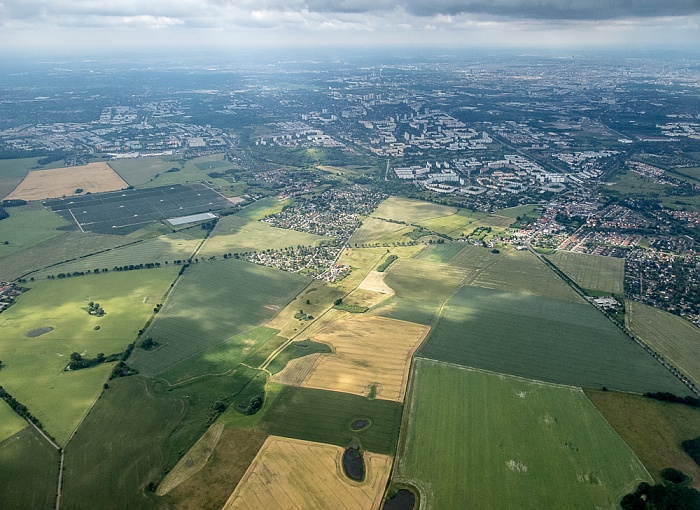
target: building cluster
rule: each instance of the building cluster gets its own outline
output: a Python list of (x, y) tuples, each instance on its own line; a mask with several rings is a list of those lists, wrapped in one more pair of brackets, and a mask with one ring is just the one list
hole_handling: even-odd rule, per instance
[(254, 140), (255, 145), (265, 145), (287, 147), (314, 147), (337, 148), (345, 147), (345, 144), (333, 138), (320, 129), (315, 128), (304, 122), (296, 121), (289, 121), (272, 124), (267, 126), (270, 130), (268, 133), (256, 136)]
[(15, 283), (0, 282), (0, 313), (12, 305), (17, 297), (23, 293), (26, 290)]

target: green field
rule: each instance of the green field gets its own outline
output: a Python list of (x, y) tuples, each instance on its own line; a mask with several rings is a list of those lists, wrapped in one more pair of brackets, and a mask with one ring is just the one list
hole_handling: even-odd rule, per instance
[(349, 241), (350, 246), (379, 243), (380, 244), (389, 244), (401, 241), (407, 233), (414, 229), (403, 224), (390, 222), (372, 217), (367, 217), (362, 221), (362, 225), (354, 232)]
[(509, 292), (464, 286), (450, 299), (441, 318), (417, 353), (422, 357), (545, 381), (594, 388), (606, 387), (625, 391), (642, 392), (667, 391), (677, 394), (687, 394), (689, 390), (647, 353), (617, 328), (591, 305), (574, 303), (520, 292)]
[(68, 227), (68, 223), (56, 214), (44, 209), (39, 204), (29, 204), (24, 206), (8, 208), (9, 217), (0, 221), (0, 258), (33, 246), (45, 240), (61, 234), (60, 227)]
[(236, 216), (255, 221), (265, 218), (267, 216), (279, 213), (285, 205), (291, 203), (291, 199), (281, 200), (274, 197), (268, 197), (257, 201), (243, 208), (243, 209), (236, 213)]
[(312, 354), (321, 353), (330, 353), (334, 351), (326, 344), (307, 339), (293, 342), (278, 354), (267, 367), (270, 373), (275, 374), (284, 369), (289, 361)]
[[(135, 366), (142, 372), (148, 374), (157, 374), (182, 361), (272, 318), (309, 283), (310, 278), (232, 259), (203, 262), (193, 265), (187, 269), (155, 320), (144, 336), (150, 336), (161, 345), (155, 350), (148, 352), (137, 349), (132, 359)], [(199, 357), (199, 361), (206, 365), (206, 359)]]
[[(106, 355), (122, 351), (128, 343), (134, 340), (175, 276), (176, 268), (109, 273), (31, 283), (31, 289), (19, 297), (16, 304), (0, 315), (0, 357), (4, 365), (0, 372), (0, 384), (36, 416), (59, 442), (65, 442), (97, 397), (112, 368), (111, 363), (73, 372), (64, 372), (71, 353), (77, 352), (88, 358), (94, 358), (100, 351)], [(107, 314), (102, 317), (90, 316), (85, 309), (89, 301), (99, 302)], [(51, 326), (54, 330), (34, 338), (26, 337), (28, 331)]]
[(22, 418), (14, 412), (6, 402), (2, 401), (0, 404), (0, 443), (3, 441), (19, 432), (28, 426), (28, 423)]
[(406, 427), (402, 432), (394, 483), (409, 483), (421, 491), (421, 508), (446, 510), (471, 508), (520, 510), (618, 508), (619, 499), (642, 481), (652, 481), (644, 467), (579, 389), (545, 384), (487, 373), (420, 359), (416, 361)]
[(463, 251), (465, 247), (465, 243), (451, 242), (445, 242), (447, 243), (429, 245), (416, 254), (415, 258), (431, 262), (448, 263), (459, 253)]
[[(262, 427), (271, 434), (311, 441), (326, 443), (346, 447), (356, 438), (360, 441), (364, 449), (377, 453), (392, 454), (395, 450), (401, 419), (402, 403), (373, 399), (342, 393), (305, 388), (285, 387), (279, 396), (263, 418)], [(355, 419), (369, 419), (371, 423), (369, 427), (358, 432), (352, 432), (351, 425)]]
[(687, 376), (696, 386), (700, 387), (700, 329), (688, 321), (682, 318), (644, 304), (632, 301), (627, 301), (627, 325), (631, 332), (655, 350)]
[(0, 443), (0, 508), (12, 509), (53, 510), (55, 505), (59, 466), (59, 452), (43, 438), (32, 428), (28, 427), (21, 432)]
[(616, 294), (624, 294), (624, 277), (625, 263), (624, 259), (605, 257), (565, 251), (558, 251), (546, 257), (578, 285), (582, 288)]
[[(216, 168), (209, 169), (207, 163), (212, 163), (212, 168), (219, 163), (223, 158), (223, 154), (217, 154), (209, 156), (203, 156), (182, 162), (172, 163), (164, 161), (167, 170), (174, 167), (181, 169), (177, 172), (154, 172), (154, 169), (151, 170), (152, 179), (139, 185), (145, 188), (192, 182), (196, 182), (207, 181), (212, 183), (216, 186), (228, 186), (229, 183), (223, 179), (210, 177), (208, 173)], [(160, 173), (156, 177), (155, 173)]]
[(491, 249), (485, 247), (461, 243), (462, 250), (454, 256), (449, 261), (452, 266), (468, 269), (473, 271), (472, 277), (476, 277), (480, 271), (492, 265), (501, 258), (505, 256), (504, 252), (498, 253), (493, 253)]
[(418, 224), (430, 219), (435, 218), (453, 215), (459, 210), (455, 208), (418, 200), (414, 200), (395, 197), (390, 197), (380, 204), (378, 208), (372, 213), (373, 218), (388, 219), (403, 222), (409, 224)]
[(586, 390), (586, 394), (606, 419), (644, 464), (657, 483), (662, 483), (661, 470), (668, 467), (673, 467), (692, 477), (694, 487), (700, 490), (700, 468), (681, 447), (681, 442), (700, 436), (700, 409), (680, 404), (664, 402), (640, 396), (623, 393)]
[(65, 450), (65, 467), (62, 502), (61, 507), (73, 509), (119, 509), (132, 508), (147, 509), (156, 507), (156, 497), (143, 489), (149, 481), (159, 482), (168, 463), (169, 453), (165, 445), (168, 438), (180, 421), (187, 406), (182, 398), (156, 396), (145, 379), (139, 377), (112, 380), (109, 388), (95, 406)]
[(298, 231), (274, 227), (264, 222), (251, 220), (235, 215), (220, 218), (216, 227), (199, 252), (200, 256), (206, 258), (213, 256), (221, 257), (225, 254), (258, 251), (263, 251), (267, 249), (277, 250), (289, 247), (317, 245), (321, 241), (329, 238)]
[(151, 157), (113, 160), (108, 163), (111, 168), (125, 181), (130, 185), (136, 187), (142, 186), (155, 178), (156, 175), (163, 174), (172, 168), (181, 168), (181, 163), (178, 156), (171, 156), (169, 157)]

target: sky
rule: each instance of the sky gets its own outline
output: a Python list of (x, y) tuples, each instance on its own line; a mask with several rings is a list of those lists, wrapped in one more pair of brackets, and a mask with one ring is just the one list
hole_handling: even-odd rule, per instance
[(151, 49), (207, 48), (382, 47), (544, 48), (609, 47), (629, 49), (673, 48), (700, 49), (700, 0), (0, 0), (0, 52), (87, 51), (130, 49), (140, 51)]

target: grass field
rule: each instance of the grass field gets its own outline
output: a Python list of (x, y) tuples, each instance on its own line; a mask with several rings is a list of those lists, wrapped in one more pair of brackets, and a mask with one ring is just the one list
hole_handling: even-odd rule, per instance
[(369, 453), (365, 454), (366, 476), (362, 483), (351, 481), (342, 474), (341, 461), (344, 449), (336, 446), (271, 436), (266, 441), (253, 463), (223, 508), (225, 510), (276, 508), (284, 501), (284, 509), (310, 510), (331, 508), (341, 510), (379, 510), (388, 478), (392, 460), (389, 456)]
[[(198, 263), (188, 268), (151, 326), (145, 333), (161, 345), (153, 351), (136, 350), (132, 359), (135, 366), (145, 374), (157, 374), (182, 361), (272, 318), (309, 283), (309, 278), (231, 259)], [(215, 360), (210, 364), (205, 357), (200, 356), (196, 358), (197, 366), (191, 370), (201, 373), (217, 373), (219, 362)]]
[(19, 250), (0, 258), (0, 280), (6, 281), (14, 279), (33, 271), (62, 262), (78, 258), (88, 254), (113, 248), (133, 240), (119, 236), (84, 233), (77, 231), (59, 233), (55, 236), (40, 242), (28, 248)]
[(584, 303), (583, 299), (572, 289), (553, 271), (549, 268), (534, 255), (528, 251), (521, 251), (508, 249), (503, 256), (494, 263), (480, 271), (472, 284), (485, 288), (509, 291), (512, 290), (544, 296), (554, 299), (564, 300), (577, 303)]
[[(393, 454), (396, 445), (401, 419), (402, 403), (368, 398), (342, 393), (305, 388), (285, 387), (262, 418), (261, 426), (271, 434), (346, 447), (354, 440), (359, 440), (365, 450), (382, 454)], [(358, 432), (351, 430), (351, 424), (358, 419), (367, 419), (371, 422), (370, 426)]]
[(290, 247), (315, 245), (328, 238), (308, 233), (274, 227), (264, 222), (249, 220), (238, 216), (232, 215), (220, 219), (216, 227), (200, 251), (200, 256), (207, 258), (213, 255), (220, 257), (228, 253), (260, 251), (268, 249), (276, 250)]
[(314, 334), (313, 340), (332, 346), (333, 352), (328, 354), (323, 353), (301, 385), (307, 387), (349, 393), (367, 397), (375, 386), (374, 394), (378, 398), (403, 402), (411, 359), (414, 351), (427, 335), (429, 327), (382, 317), (352, 315)]
[(59, 463), (59, 452), (37, 433), (33, 428), (27, 427), (23, 431), (0, 443), (0, 508), (13, 509), (51, 510), (55, 508)]
[(627, 325), (631, 332), (646, 343), (687, 376), (696, 386), (700, 386), (700, 329), (696, 326), (682, 318), (644, 304), (633, 301), (626, 301), (627, 311)]
[(356, 230), (348, 241), (349, 246), (378, 243), (381, 244), (388, 244), (401, 241), (405, 234), (414, 229), (405, 225), (386, 221), (372, 217), (368, 217), (363, 220), (361, 227)]
[(372, 217), (404, 222), (408, 224), (419, 224), (429, 219), (448, 216), (455, 214), (458, 210), (457, 208), (435, 204), (428, 202), (394, 197), (390, 197), (380, 204), (378, 208), (372, 213)]
[[(31, 285), (31, 290), (20, 296), (16, 304), (0, 316), (0, 357), (5, 365), (1, 372), (2, 386), (41, 420), (48, 432), (63, 443), (70, 435), (99, 394), (112, 366), (108, 364), (72, 372), (63, 372), (71, 353), (77, 352), (88, 358), (94, 358), (100, 351), (106, 355), (122, 351), (128, 343), (134, 340), (175, 276), (176, 270), (172, 268), (101, 274), (67, 279), (36, 282)], [(89, 301), (99, 302), (107, 314), (102, 317), (90, 316), (86, 310)], [(27, 338), (26, 333), (31, 330), (51, 326), (52, 331), (35, 338)]]
[(331, 353), (332, 349), (327, 344), (313, 341), (309, 339), (296, 341), (291, 343), (274, 358), (267, 368), (271, 374), (276, 374), (284, 370), (290, 361), (309, 356), (314, 354)]
[(625, 263), (623, 259), (562, 251), (558, 251), (547, 257), (556, 266), (582, 288), (587, 289), (618, 294), (624, 294), (624, 277)]
[(152, 157), (126, 159), (121, 159), (109, 162), (110, 166), (130, 185), (136, 187), (142, 186), (155, 178), (156, 175), (165, 173), (172, 168), (181, 168), (181, 162), (178, 156)]
[(108, 389), (92, 410), (65, 450), (65, 468), (62, 501), (62, 507), (74, 509), (93, 509), (156, 508), (155, 496), (143, 489), (149, 481), (157, 482), (161, 478), (170, 456), (164, 444), (183, 416), (186, 406), (182, 398), (155, 396), (145, 379), (138, 376), (111, 381)]
[(67, 222), (57, 215), (36, 204), (29, 204), (24, 206), (9, 208), (9, 217), (0, 221), (0, 258), (13, 253), (23, 250), (60, 234), (59, 228), (68, 226)]
[(565, 509), (618, 508), (620, 498), (643, 481), (650, 481), (650, 477), (639, 460), (596, 410), (580, 389), (550, 385), (492, 374), (419, 359), (416, 363), (410, 399), (408, 425), (403, 431), (393, 483), (410, 483), (421, 491), (421, 508), (442, 510), (472, 508), (487, 509)]
[(586, 394), (606, 419), (644, 464), (657, 483), (662, 483), (661, 470), (668, 467), (673, 467), (692, 477), (694, 487), (700, 490), (700, 467), (683, 451), (681, 444), (684, 440), (693, 439), (700, 436), (700, 409), (694, 408), (681, 404), (662, 402), (637, 395), (587, 390)]
[(641, 392), (667, 391), (677, 394), (687, 394), (689, 390), (639, 346), (631, 340), (591, 305), (574, 303), (525, 293), (501, 291), (465, 286), (450, 299), (440, 320), (418, 352), (418, 356), (504, 373), (551, 382), (594, 388), (606, 387), (626, 391)]
[(3, 441), (19, 432), (28, 426), (27, 422), (13, 411), (8, 404), (3, 401), (0, 404), (0, 444)]
[(431, 262), (448, 263), (459, 253), (465, 249), (465, 244), (456, 242), (445, 242), (447, 243), (429, 245), (416, 254), (415, 258)]
[(177, 184), (182, 184), (190, 182), (210, 181), (215, 186), (227, 186), (229, 183), (223, 179), (210, 177), (207, 172), (211, 171), (206, 164), (210, 162), (215, 165), (224, 158), (222, 153), (209, 156), (204, 156), (184, 161), (181, 165), (175, 164), (169, 164), (167, 168), (178, 167), (181, 169), (177, 172), (160, 172), (159, 175), (153, 175), (152, 179), (139, 186), (144, 188)]
[[(26, 176), (13, 192), (8, 195), (6, 199), (39, 200), (89, 193), (97, 193), (125, 189), (128, 185), (108, 164), (98, 162), (80, 166), (32, 171)], [(76, 192), (79, 188), (84, 191)]]
[(279, 213), (285, 205), (291, 203), (291, 199), (281, 200), (274, 197), (266, 197), (247, 206), (240, 211), (236, 213), (236, 216), (255, 221), (265, 218), (267, 216)]

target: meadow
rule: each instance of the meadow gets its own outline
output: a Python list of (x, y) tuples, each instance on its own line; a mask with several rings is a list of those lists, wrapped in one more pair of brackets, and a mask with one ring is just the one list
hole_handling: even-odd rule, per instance
[(163, 174), (173, 168), (181, 168), (181, 163), (178, 156), (166, 156), (164, 157), (151, 157), (141, 158), (121, 159), (110, 161), (109, 165), (130, 185), (136, 187), (142, 186), (154, 179), (156, 175)]
[(685, 395), (689, 391), (684, 385), (591, 305), (574, 303), (521, 292), (509, 292), (466, 286), (460, 289), (448, 302), (439, 321), (418, 352), (418, 356), (545, 381), (592, 388), (606, 388), (637, 392), (667, 391)]
[(248, 205), (235, 214), (238, 216), (250, 220), (256, 221), (264, 218), (267, 216), (279, 213), (283, 208), (283, 207), (291, 202), (291, 199), (281, 200), (274, 197), (267, 197)]
[(624, 279), (625, 263), (623, 259), (562, 251), (558, 251), (546, 257), (580, 287), (586, 289), (614, 294), (624, 294)]
[(638, 395), (613, 392), (604, 392), (597, 390), (586, 390), (587, 396), (610, 424), (644, 464), (656, 483), (662, 483), (661, 470), (669, 466), (682, 471), (693, 478), (693, 487), (700, 490), (700, 466), (680, 447), (683, 441), (696, 438), (700, 435), (700, 410), (683, 404), (663, 402)]
[[(212, 183), (214, 187), (219, 186), (227, 187), (229, 183), (223, 179), (210, 177), (207, 172), (218, 169), (218, 162), (223, 161), (223, 154), (217, 154), (213, 155), (199, 157), (176, 164), (167, 164), (168, 169), (175, 167), (180, 169), (176, 172), (159, 172), (158, 175), (153, 174), (152, 178), (148, 181), (141, 184), (139, 187), (146, 188), (176, 184), (182, 184), (190, 182), (196, 182), (207, 181)], [(212, 163), (208, 166), (206, 163)]]
[(686, 375), (696, 386), (700, 387), (700, 329), (688, 321), (682, 318), (669, 313), (635, 301), (626, 301), (627, 313), (626, 318), (627, 326), (634, 335), (638, 337)]
[(435, 204), (423, 201), (394, 197), (390, 197), (380, 204), (378, 208), (372, 213), (373, 218), (386, 219), (407, 223), (405, 224), (419, 224), (429, 219), (448, 216), (455, 214), (458, 210), (457, 208)]
[(403, 224), (390, 222), (375, 218), (370, 216), (362, 220), (362, 224), (353, 234), (347, 243), (352, 246), (377, 243), (382, 244), (389, 244), (402, 241), (405, 235), (413, 229)]
[[(261, 324), (273, 317), (310, 282), (306, 277), (236, 260), (230, 259), (196, 263), (187, 268), (144, 337), (151, 337), (160, 345), (152, 351), (136, 350), (132, 358), (133, 364), (143, 373), (151, 375), (163, 372), (172, 366), (236, 335)], [(196, 370), (202, 373), (216, 373), (218, 363), (215, 359), (211, 364), (203, 357), (198, 357)]]
[(55, 508), (59, 463), (59, 452), (52, 446), (31, 427), (27, 427), (19, 433), (0, 443), (0, 508), (13, 509), (51, 510)]
[(11, 437), (21, 431), (28, 426), (28, 422), (14, 412), (6, 402), (2, 401), (0, 404), (0, 443)]
[(419, 359), (416, 363), (406, 426), (402, 433), (393, 483), (409, 483), (420, 490), (421, 508), (442, 510), (472, 508), (487, 509), (564, 509), (617, 508), (620, 498), (643, 481), (652, 481), (643, 465), (596, 410), (580, 389), (546, 384)]
[(43, 241), (62, 234), (60, 228), (69, 226), (68, 222), (37, 204), (29, 204), (19, 207), (8, 208), (9, 217), (0, 221), (0, 258), (31, 247)]
[[(38, 281), (30, 284), (31, 289), (19, 297), (16, 304), (0, 315), (0, 358), (3, 362), (1, 385), (34, 414), (60, 443), (64, 443), (100, 394), (102, 387), (112, 369), (111, 362), (84, 370), (64, 372), (72, 352), (77, 352), (86, 358), (94, 358), (99, 352), (107, 355), (123, 351), (127, 344), (135, 340), (139, 329), (145, 324), (175, 276), (175, 268), (109, 273), (64, 279)], [(86, 312), (89, 301), (98, 302), (107, 313), (101, 318)], [(27, 332), (47, 326), (53, 330), (34, 338), (28, 338)]]

